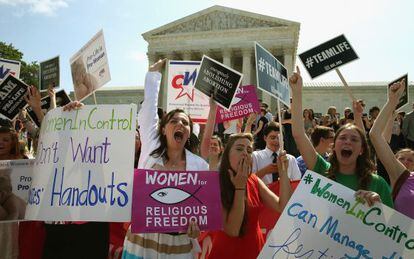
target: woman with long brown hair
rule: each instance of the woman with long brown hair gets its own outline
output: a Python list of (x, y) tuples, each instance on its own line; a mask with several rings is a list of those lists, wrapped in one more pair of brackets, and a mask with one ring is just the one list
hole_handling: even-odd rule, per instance
[(291, 189), (289, 179), (287, 175), (288, 161), (284, 151), (281, 152), (278, 158), (278, 162), (280, 178), (280, 198), (271, 192), (267, 187), (255, 174), (251, 172), (253, 145), (253, 139), (250, 133), (231, 134), (223, 154), (219, 170), (220, 176), (220, 184), (223, 216), (224, 230), (213, 233), (213, 243), (211, 252), (207, 258), (256, 258), (260, 252), (264, 244), (264, 239), (258, 221), (258, 217), (262, 207), (265, 206), (279, 212), (283, 210), (287, 203), (291, 195)]
[(358, 190), (357, 195), (365, 199), (370, 206), (376, 201), (380, 200), (389, 207), (393, 207), (390, 188), (383, 178), (376, 174), (374, 165), (370, 159), (370, 151), (364, 131), (362, 129), (362, 108), (356, 103), (354, 103), (354, 113), (356, 124), (347, 124), (341, 127), (336, 133), (334, 140), (333, 152), (329, 157), (327, 162), (318, 154), (305, 133), (301, 111), (302, 111), (302, 80), (298, 67), (296, 72), (292, 75), (289, 81), (292, 91), (292, 132), (301, 154), (308, 168), (316, 172), (324, 175), (356, 191)]

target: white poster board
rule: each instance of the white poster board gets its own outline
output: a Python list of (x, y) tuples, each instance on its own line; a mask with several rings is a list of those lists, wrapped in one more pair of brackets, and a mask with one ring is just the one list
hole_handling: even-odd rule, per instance
[(185, 110), (194, 122), (199, 123), (206, 123), (209, 111), (209, 98), (194, 87), (195, 82), (201, 62), (199, 61), (182, 61), (170, 60), (168, 63), (168, 72), (167, 95), (167, 112), (179, 108)]
[(31, 195), (25, 217), (32, 220), (59, 221), (96, 221), (125, 222), (130, 220), (131, 214), (135, 132), (136, 126), (136, 105), (108, 105), (86, 106), (81, 109), (68, 112), (63, 112), (61, 107), (48, 112), (42, 123), (31, 190)]
[(408, 259), (414, 258), (414, 227), (413, 220), (381, 203), (377, 203), (372, 207), (367, 207), (355, 199), (353, 190), (320, 175), (308, 170), (294, 193), (290, 199), (276, 225), (269, 236), (258, 258), (364, 258), (395, 259), (404, 258)]
[(82, 100), (91, 94), (110, 80), (111, 78), (109, 69), (108, 60), (104, 37), (102, 29), (75, 54), (70, 59), (72, 77), (75, 96), (78, 101)]

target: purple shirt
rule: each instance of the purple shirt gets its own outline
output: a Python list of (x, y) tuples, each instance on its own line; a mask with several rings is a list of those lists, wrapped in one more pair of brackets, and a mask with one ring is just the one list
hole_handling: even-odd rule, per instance
[(414, 220), (414, 206), (412, 205), (414, 200), (414, 172), (411, 172), (410, 175), (400, 188), (400, 190), (397, 195), (394, 202), (394, 209), (409, 217)]

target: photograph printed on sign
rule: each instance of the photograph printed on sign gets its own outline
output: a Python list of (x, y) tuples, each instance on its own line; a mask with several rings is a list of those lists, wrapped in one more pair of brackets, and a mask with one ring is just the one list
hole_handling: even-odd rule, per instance
[(405, 89), (403, 94), (400, 98), (399, 102), (395, 109), (396, 110), (397, 110), (402, 107), (408, 103), (409, 96), (408, 81), (408, 74), (406, 74), (388, 84), (387, 93), (388, 93), (390, 87), (395, 83), (397, 83), (403, 80), (405, 80)]
[(80, 101), (92, 94), (111, 79), (110, 74), (107, 54), (103, 32), (101, 29), (94, 37), (90, 40), (75, 54), (70, 59), (72, 79), (73, 81), (76, 100)]
[(305, 67), (311, 78), (313, 79), (327, 72), (340, 67), (346, 64), (359, 58), (349, 42), (343, 34), (342, 34), (311, 49), (299, 54), (299, 58)]
[(34, 159), (23, 159), (19, 160), (4, 160), (0, 161), (0, 224), (6, 222), (24, 220), (27, 201), (29, 196), (29, 191), (31, 184), (33, 169)]
[(276, 58), (266, 49), (259, 44), (260, 43), (255, 42), (256, 73), (257, 81), (257, 87), (263, 91), (274, 97), (279, 100), (288, 107), (290, 107), (290, 89), (288, 81), (288, 75), (287, 70), (281, 62)]
[(229, 109), (232, 103), (232, 101), (236, 93), (236, 88), (240, 85), (243, 75), (237, 71), (224, 65), (221, 63), (204, 55), (201, 62), (200, 69), (194, 87), (209, 97), (213, 94), (213, 98), (218, 104), (226, 109)]

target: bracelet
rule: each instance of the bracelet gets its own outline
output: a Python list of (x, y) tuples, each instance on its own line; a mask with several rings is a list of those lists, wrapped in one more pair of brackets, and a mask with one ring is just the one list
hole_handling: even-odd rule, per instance
[(235, 190), (247, 190), (244, 188), (235, 188)]

